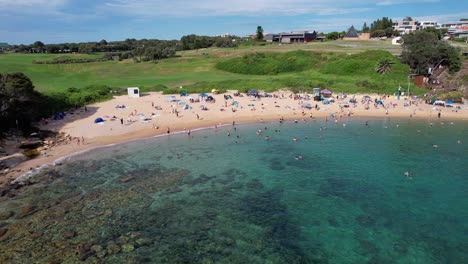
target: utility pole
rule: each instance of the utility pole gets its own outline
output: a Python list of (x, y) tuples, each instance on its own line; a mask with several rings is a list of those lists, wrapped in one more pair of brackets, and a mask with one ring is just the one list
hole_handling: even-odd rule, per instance
[(408, 91), (408, 98), (410, 95), (409, 91), (410, 89), (410, 75), (408, 75), (408, 88), (407, 93)]

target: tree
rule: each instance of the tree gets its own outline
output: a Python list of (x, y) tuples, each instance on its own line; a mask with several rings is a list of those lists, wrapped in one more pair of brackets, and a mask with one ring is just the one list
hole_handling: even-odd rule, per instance
[(368, 27), (366, 22), (364, 22), (362, 30), (363, 33), (368, 33), (370, 30), (370, 28)]
[(258, 41), (262, 41), (264, 39), (263, 32), (264, 32), (262, 27), (261, 26), (257, 26), (256, 36), (256, 40)]
[(459, 70), (461, 66), (460, 50), (457, 48), (442, 40), (439, 40), (437, 34), (423, 30), (403, 35), (402, 53), (401, 56), (402, 62), (407, 64), (418, 74), (425, 74), (428, 72), (428, 68), (433, 68), (438, 65), (447, 66), (451, 72), (455, 72)]
[(375, 71), (380, 74), (386, 74), (390, 72), (392, 68), (395, 63), (395, 62), (388, 58), (384, 58), (384, 59), (379, 60), (375, 68)]
[(390, 37), (395, 34), (394, 33), (393, 28), (393, 24), (392, 20), (387, 17), (383, 17), (382, 19), (378, 19), (372, 23), (370, 28), (371, 36), (374, 37), (383, 37), (385, 36)]
[(44, 43), (40, 41), (37, 41), (33, 43), (32, 46), (34, 48), (42, 49), (45, 45)]
[(340, 33), (336, 32), (331, 32), (327, 34), (326, 35), (326, 39), (331, 40), (336, 40), (340, 37)]
[(6, 74), (0, 74), (0, 119), (1, 127), (4, 129), (15, 127), (18, 125), (21, 128), (29, 128), (31, 121), (37, 119), (40, 108), (41, 97), (34, 89), (34, 87), (30, 79), (22, 73), (8, 73)]

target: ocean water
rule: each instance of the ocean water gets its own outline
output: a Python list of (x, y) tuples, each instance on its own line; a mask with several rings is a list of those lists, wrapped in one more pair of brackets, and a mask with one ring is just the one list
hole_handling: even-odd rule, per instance
[(346, 126), (323, 120), (309, 120), (305, 123), (299, 122), (245, 124), (193, 132), (191, 136), (181, 134), (143, 140), (95, 150), (71, 158), (59, 166), (46, 169), (32, 179), (30, 185), (9, 192), (0, 197), (0, 263), (199, 263), (468, 263), (468, 123), (461, 121), (434, 122), (432, 126), (427, 120), (354, 119), (345, 121)]

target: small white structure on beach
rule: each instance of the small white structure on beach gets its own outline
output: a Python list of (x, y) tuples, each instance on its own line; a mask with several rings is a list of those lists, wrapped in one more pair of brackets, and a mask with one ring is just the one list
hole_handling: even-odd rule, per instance
[(140, 96), (140, 92), (138, 87), (130, 87), (126, 89), (128, 90), (128, 96), (131, 98), (139, 98)]
[(396, 37), (392, 39), (392, 45), (401, 45), (402, 43), (402, 38), (400, 37)]

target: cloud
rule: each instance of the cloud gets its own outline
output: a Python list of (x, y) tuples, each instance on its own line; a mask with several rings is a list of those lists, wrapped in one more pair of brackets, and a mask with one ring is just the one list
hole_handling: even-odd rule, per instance
[(164, 0), (107, 0), (104, 5), (99, 6), (100, 9), (124, 15), (156, 16), (181, 16), (185, 17), (216, 16), (251, 16), (274, 15), (284, 15), (288, 16), (305, 14), (326, 15), (345, 14), (370, 11), (371, 7), (360, 7), (364, 5), (373, 5), (371, 0), (301, 0), (238, 0), (234, 1), (230, 0), (202, 0), (192, 1), (174, 0), (170, 1)]
[(391, 0), (388, 0), (384, 1), (376, 3), (376, 5), (381, 6), (386, 6), (402, 4), (420, 3), (433, 3), (441, 1), (439, 0), (411, 0), (405, 1), (397, 0), (395, 1)]
[[(448, 22), (457, 21), (461, 18), (465, 18), (468, 17), (468, 12), (462, 12), (460, 13), (444, 14), (425, 16), (417, 16), (412, 18), (419, 21), (438, 21), (436, 22), (441, 23)], [(398, 18), (398, 20), (401, 20), (403, 18)]]

